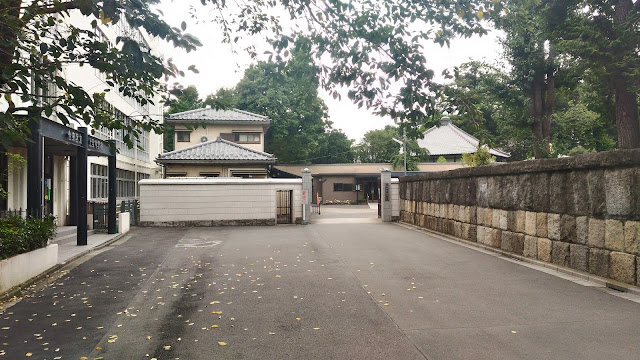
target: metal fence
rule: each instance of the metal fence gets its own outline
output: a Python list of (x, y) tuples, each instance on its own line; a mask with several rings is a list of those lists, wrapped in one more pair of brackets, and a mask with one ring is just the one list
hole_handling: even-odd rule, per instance
[(19, 216), (24, 218), (28, 216), (32, 216), (35, 215), (35, 211), (29, 211), (25, 209), (14, 209), (0, 210), (0, 218), (7, 218), (15, 216)]
[(121, 202), (120, 212), (130, 212), (130, 226), (138, 226), (140, 219), (140, 202), (136, 198), (132, 200), (126, 200)]
[(93, 216), (93, 229), (96, 231), (108, 231), (108, 203), (97, 203), (93, 202), (95, 203), (91, 203), (91, 212)]

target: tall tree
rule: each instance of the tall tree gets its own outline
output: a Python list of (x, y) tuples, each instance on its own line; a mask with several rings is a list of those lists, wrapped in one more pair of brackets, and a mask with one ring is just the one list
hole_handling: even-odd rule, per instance
[(506, 56), (512, 69), (511, 76), (514, 83), (524, 93), (528, 100), (531, 128), (535, 141), (533, 145), (533, 151), (535, 158), (549, 157), (551, 153), (551, 121), (555, 102), (556, 86), (556, 73), (559, 64), (556, 53), (556, 39), (552, 37), (543, 11), (544, 7), (540, 2), (528, 0), (514, 0), (508, 2), (506, 15), (495, 19), (495, 24), (507, 34), (503, 44)]
[[(485, 0), (424, 1), (392, 0), (330, 1), (326, 2), (301, 0), (285, 1), (250, 1), (230, 6), (225, 1), (201, 0), (201, 4), (211, 6), (221, 15), (215, 18), (226, 41), (233, 42), (244, 36), (270, 33), (276, 59), (288, 57), (294, 45), (294, 35), (289, 30), (303, 31), (305, 37), (311, 39), (313, 57), (318, 61), (331, 60), (320, 65), (321, 84), (338, 97), (337, 86), (349, 87), (349, 97), (359, 105), (371, 107), (375, 112), (420, 124), (433, 114), (434, 97), (438, 87), (433, 82), (434, 72), (429, 69), (422, 47), (425, 40), (447, 45), (454, 36), (486, 33), (482, 20), (502, 10), (502, 2)], [(0, 92), (20, 97), (29, 105), (23, 107), (12, 100), (0, 119), (3, 130), (20, 130), (20, 118), (13, 116), (23, 110), (31, 114), (56, 114), (64, 123), (76, 118), (94, 126), (120, 128), (126, 125), (100, 114), (100, 90), (93, 93), (71, 83), (59, 75), (64, 64), (71, 62), (89, 65), (104, 73), (108, 80), (124, 93), (144, 104), (153, 98), (162, 77), (181, 74), (169, 61), (150, 54), (142, 42), (123, 35), (115, 47), (98, 37), (97, 22), (113, 26), (121, 19), (134, 28), (143, 28), (151, 35), (191, 51), (201, 43), (184, 32), (186, 23), (179, 28), (167, 25), (152, 8), (160, 0), (38, 0), (32, 1), (0, 0), (0, 67), (4, 70), (0, 79)], [(41, 95), (30, 91), (28, 84), (32, 74), (38, 87), (44, 87), (44, 82), (54, 83), (60, 94), (45, 105), (38, 101)], [(72, 10), (78, 10), (95, 25), (89, 29), (60, 25), (56, 19), (67, 17)], [(270, 12), (275, 7), (283, 8), (290, 13), (294, 26), (285, 26)], [(140, 127), (161, 129), (161, 125), (148, 118), (131, 123), (129, 130), (135, 135)]]
[(355, 155), (353, 147), (353, 140), (349, 139), (341, 130), (333, 129), (328, 129), (318, 138), (318, 146), (310, 152), (311, 158), (304, 162), (320, 164), (343, 163), (349, 163), (353, 162)]
[(274, 154), (281, 163), (298, 163), (313, 157), (312, 153), (318, 147), (320, 138), (330, 124), (327, 120), (327, 108), (322, 99), (318, 97), (319, 78), (317, 74), (318, 70), (310, 56), (311, 45), (309, 41), (301, 39), (293, 50), (289, 61), (271, 62), (261, 62), (247, 69), (243, 78), (237, 85), (235, 89), (235, 99), (237, 108), (268, 116), (272, 122), (265, 136), (265, 151)]
[[(142, 105), (149, 103), (160, 88), (162, 76), (176, 76), (179, 72), (171, 62), (151, 53), (144, 41), (131, 33), (122, 33), (113, 44), (102, 37), (97, 25), (111, 27), (119, 24), (141, 29), (150, 35), (170, 42), (175, 46), (191, 51), (201, 44), (198, 40), (184, 32), (186, 24), (180, 29), (171, 27), (159, 18), (152, 8), (159, 0), (140, 1), (136, 0), (104, 0), (100, 1), (84, 0), (0, 0), (0, 94), (6, 105), (0, 113), (0, 128), (2, 132), (2, 143), (6, 148), (12, 141), (12, 136), (21, 139), (28, 134), (26, 115), (54, 115), (64, 123), (77, 120), (95, 127), (125, 128), (134, 136), (140, 132), (140, 128), (161, 130), (160, 122), (150, 117), (135, 117), (131, 123), (123, 123), (100, 110), (105, 89), (84, 89), (66, 78), (63, 70), (70, 64), (90, 66), (104, 75), (106, 83)], [(69, 21), (71, 12), (81, 13), (89, 27)]]
[(615, 117), (618, 148), (640, 148), (640, 124), (638, 114), (638, 87), (640, 80), (640, 58), (637, 53), (640, 46), (640, 1), (622, 0), (611, 2), (596, 0), (551, 1), (548, 14), (553, 21), (554, 29), (561, 41), (560, 45), (564, 51), (580, 59), (589, 70), (597, 74), (602, 86), (606, 88), (615, 96)]
[(388, 125), (383, 129), (375, 130), (371, 130), (366, 133), (361, 141), (356, 148), (357, 159), (364, 163), (390, 163), (396, 155), (400, 153), (401, 145), (393, 139), (400, 139), (400, 135), (397, 127)]

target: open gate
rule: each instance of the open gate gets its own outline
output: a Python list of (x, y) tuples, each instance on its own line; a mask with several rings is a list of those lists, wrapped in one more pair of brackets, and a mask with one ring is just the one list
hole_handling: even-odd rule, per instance
[(292, 198), (293, 190), (279, 190), (276, 192), (277, 202), (277, 218), (276, 220), (277, 224), (289, 224), (293, 223), (292, 218)]

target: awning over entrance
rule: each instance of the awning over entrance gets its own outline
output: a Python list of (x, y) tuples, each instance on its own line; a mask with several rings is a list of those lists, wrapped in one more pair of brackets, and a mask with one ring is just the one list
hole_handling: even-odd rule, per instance
[(86, 127), (82, 127), (76, 130), (45, 118), (29, 119), (30, 138), (27, 144), (27, 211), (31, 216), (42, 217), (44, 213), (44, 187), (45, 183), (44, 172), (44, 161), (45, 155), (70, 156), (70, 210), (71, 220), (77, 227), (77, 245), (87, 245), (87, 202), (88, 156), (108, 156), (108, 230), (110, 234), (116, 233), (116, 153), (115, 144), (111, 141), (104, 141), (89, 135)]

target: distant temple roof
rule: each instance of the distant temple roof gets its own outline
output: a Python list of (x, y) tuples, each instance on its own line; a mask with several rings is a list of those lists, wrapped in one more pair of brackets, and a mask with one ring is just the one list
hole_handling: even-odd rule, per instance
[[(434, 126), (425, 132), (422, 139), (417, 140), (419, 146), (428, 150), (429, 154), (433, 156), (448, 155), (460, 155), (464, 153), (475, 153), (479, 143), (478, 139), (467, 133), (456, 126), (450, 121), (449, 117), (443, 117), (440, 121), (440, 126)], [(506, 158), (511, 157), (509, 153), (496, 149), (489, 148), (489, 152), (493, 155), (499, 157)]]
[(275, 163), (276, 159), (274, 155), (245, 147), (218, 137), (217, 139), (191, 146), (182, 149), (160, 154), (155, 162), (162, 163), (191, 162), (232, 162), (255, 163)]
[(236, 109), (223, 110), (213, 109), (207, 106), (207, 108), (192, 110), (166, 115), (165, 119), (167, 123), (189, 123), (197, 122), (220, 123), (259, 123), (265, 125), (270, 125), (270, 119), (266, 116), (256, 114), (249, 112)]

